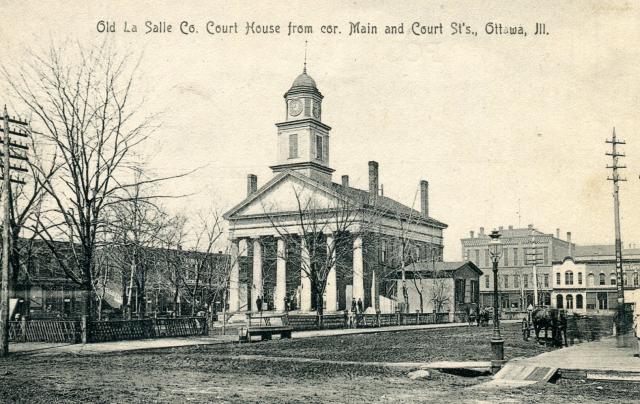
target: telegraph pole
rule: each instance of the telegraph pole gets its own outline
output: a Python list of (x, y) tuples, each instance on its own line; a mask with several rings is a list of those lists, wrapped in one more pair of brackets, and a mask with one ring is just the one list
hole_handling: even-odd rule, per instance
[(620, 224), (619, 203), (619, 182), (627, 180), (620, 177), (618, 171), (620, 169), (627, 168), (623, 165), (620, 165), (618, 159), (625, 156), (625, 155), (617, 150), (617, 146), (627, 144), (622, 140), (618, 140), (616, 136), (615, 128), (614, 126), (611, 140), (607, 139), (606, 143), (611, 145), (612, 151), (605, 154), (612, 157), (612, 165), (606, 167), (612, 170), (612, 175), (606, 179), (613, 182), (614, 213), (615, 229), (615, 243), (616, 265), (617, 284), (618, 300), (618, 321), (617, 325), (618, 329), (618, 335), (626, 331), (626, 326), (624, 304), (624, 280), (622, 260), (622, 248)]
[(527, 263), (532, 266), (533, 277), (534, 293), (534, 306), (538, 308), (540, 304), (539, 299), (538, 281), (537, 272), (537, 266), (542, 263), (539, 254), (539, 250), (535, 238), (535, 229), (532, 233), (531, 240), (532, 247), (528, 250), (527, 255)]
[(18, 142), (11, 142), (10, 135), (28, 137), (27, 133), (21, 129), (12, 130), (8, 127), (10, 123), (25, 127), (29, 124), (14, 118), (10, 118), (5, 104), (2, 118), (3, 122), (3, 126), (0, 130), (3, 133), (2, 138), (3, 147), (2, 152), (2, 191), (3, 213), (2, 236), (2, 264), (0, 298), (0, 357), (8, 356), (9, 324), (10, 298), (9, 300), (10, 287), (9, 283), (10, 279), (11, 231), (10, 215), (11, 209), (11, 205), (10, 182), (23, 183), (25, 182), (17, 178), (11, 178), (10, 170), (26, 172), (28, 170), (18, 165), (14, 166), (11, 165), (11, 159), (26, 160), (26, 155), (21, 155), (17, 153), (12, 154), (12, 147), (27, 150), (27, 146)]

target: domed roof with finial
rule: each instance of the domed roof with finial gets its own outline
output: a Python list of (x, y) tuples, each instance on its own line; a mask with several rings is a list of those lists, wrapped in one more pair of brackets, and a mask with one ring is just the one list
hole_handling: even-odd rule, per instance
[(294, 81), (291, 87), (292, 89), (295, 88), (302, 87), (313, 88), (317, 88), (316, 84), (313, 78), (312, 78), (307, 74), (306, 69), (306, 67), (303, 71), (303, 73), (298, 76)]
[(322, 98), (322, 96), (318, 89), (315, 81), (312, 77), (307, 74), (307, 41), (305, 41), (305, 54), (304, 59), (303, 72), (299, 75), (296, 78), (292, 84), (291, 88), (285, 94), (285, 98), (291, 94), (310, 93), (318, 95)]
[(291, 94), (309, 93), (318, 95), (318, 96), (322, 97), (322, 96), (318, 89), (315, 81), (312, 77), (308, 75), (305, 67), (302, 73), (296, 77), (292, 84), (290, 88), (285, 95), (285, 97)]

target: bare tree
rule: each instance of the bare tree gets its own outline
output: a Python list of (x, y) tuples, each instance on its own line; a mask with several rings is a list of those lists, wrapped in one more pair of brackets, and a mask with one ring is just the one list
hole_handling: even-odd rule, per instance
[[(288, 250), (304, 251), (300, 257), (287, 256), (290, 260), (297, 259), (303, 277), (307, 278), (311, 288), (312, 308), (315, 308), (318, 316), (318, 327), (322, 326), (321, 322), (324, 309), (323, 304), (329, 274), (334, 267), (337, 272), (339, 267), (338, 262), (353, 253), (353, 242), (346, 236), (354, 237), (365, 233), (371, 222), (363, 219), (371, 213), (363, 210), (360, 205), (347, 198), (339, 198), (328, 206), (319, 206), (314, 193), (307, 187), (293, 185), (296, 205), (296, 210), (286, 215), (275, 214), (277, 207), (262, 207), (273, 227), (284, 241)], [(335, 234), (334, 243), (327, 243), (327, 234)]]
[[(157, 203), (158, 196), (147, 188), (154, 184), (144, 184), (141, 170), (135, 168), (135, 183), (133, 187), (122, 190), (120, 203), (111, 205), (112, 215), (108, 226), (111, 239), (111, 243), (106, 247), (109, 251), (107, 255), (111, 257), (110, 265), (118, 267), (122, 282), (123, 298), (123, 309), (129, 318), (134, 309), (140, 319), (145, 316), (146, 308), (146, 287), (147, 273), (155, 268), (158, 254), (157, 249), (162, 248), (162, 238), (159, 236), (167, 222), (167, 215)], [(132, 302), (134, 287), (136, 292), (135, 307), (132, 307)]]
[[(203, 298), (208, 301), (206, 286), (217, 286), (217, 282), (212, 282), (218, 279), (219, 274), (214, 271), (225, 268), (217, 266), (213, 253), (215, 245), (220, 242), (223, 235), (224, 227), (223, 219), (221, 215), (218, 211), (212, 210), (207, 213), (199, 215), (199, 222), (196, 228), (195, 241), (192, 248), (188, 253), (190, 257), (189, 266), (186, 270), (190, 272), (189, 276), (181, 278), (187, 299), (190, 301), (191, 309), (191, 316), (195, 315), (198, 305), (202, 306), (204, 302), (198, 300)], [(202, 290), (204, 286), (206, 290)]]
[[(86, 48), (79, 44), (74, 50), (53, 48), (44, 56), (34, 54), (15, 76), (4, 70), (18, 98), (28, 106), (42, 132), (42, 138), (53, 145), (59, 166), (54, 177), (44, 175), (37, 179), (53, 202), (36, 229), (47, 243), (68, 277), (86, 290), (85, 313), (92, 314), (96, 249), (105, 227), (105, 210), (112, 204), (117, 193), (135, 185), (133, 181), (121, 182), (127, 176), (122, 173), (133, 149), (146, 139), (151, 127), (152, 117), (138, 118), (139, 104), (132, 103), (132, 98), (135, 67), (129, 65), (130, 56), (116, 54), (105, 43), (101, 46)], [(68, 240), (73, 253), (71, 262), (67, 263), (55, 250), (53, 241), (60, 238)]]

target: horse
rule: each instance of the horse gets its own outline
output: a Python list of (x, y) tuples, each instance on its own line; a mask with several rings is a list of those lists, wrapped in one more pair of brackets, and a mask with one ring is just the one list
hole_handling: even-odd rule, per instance
[(539, 341), (539, 333), (544, 327), (545, 333), (545, 341), (548, 341), (548, 330), (551, 329), (552, 333), (552, 340), (555, 345), (566, 345), (567, 341), (566, 335), (567, 323), (567, 318), (565, 312), (561, 310), (550, 308), (535, 308), (532, 313), (532, 320), (534, 327), (536, 341)]

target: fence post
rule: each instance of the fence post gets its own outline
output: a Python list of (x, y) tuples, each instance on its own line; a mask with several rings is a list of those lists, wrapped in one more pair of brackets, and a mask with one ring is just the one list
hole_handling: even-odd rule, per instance
[(402, 312), (398, 311), (396, 313), (396, 322), (398, 326), (401, 325), (401, 313)]
[(380, 314), (380, 310), (377, 310), (376, 313), (376, 323), (378, 328), (381, 327)]
[(81, 317), (81, 334), (82, 344), (86, 344), (88, 340), (88, 326), (86, 314)]
[(27, 342), (27, 322), (26, 317), (23, 316), (21, 319), (21, 331), (22, 333), (21, 338), (23, 342)]

